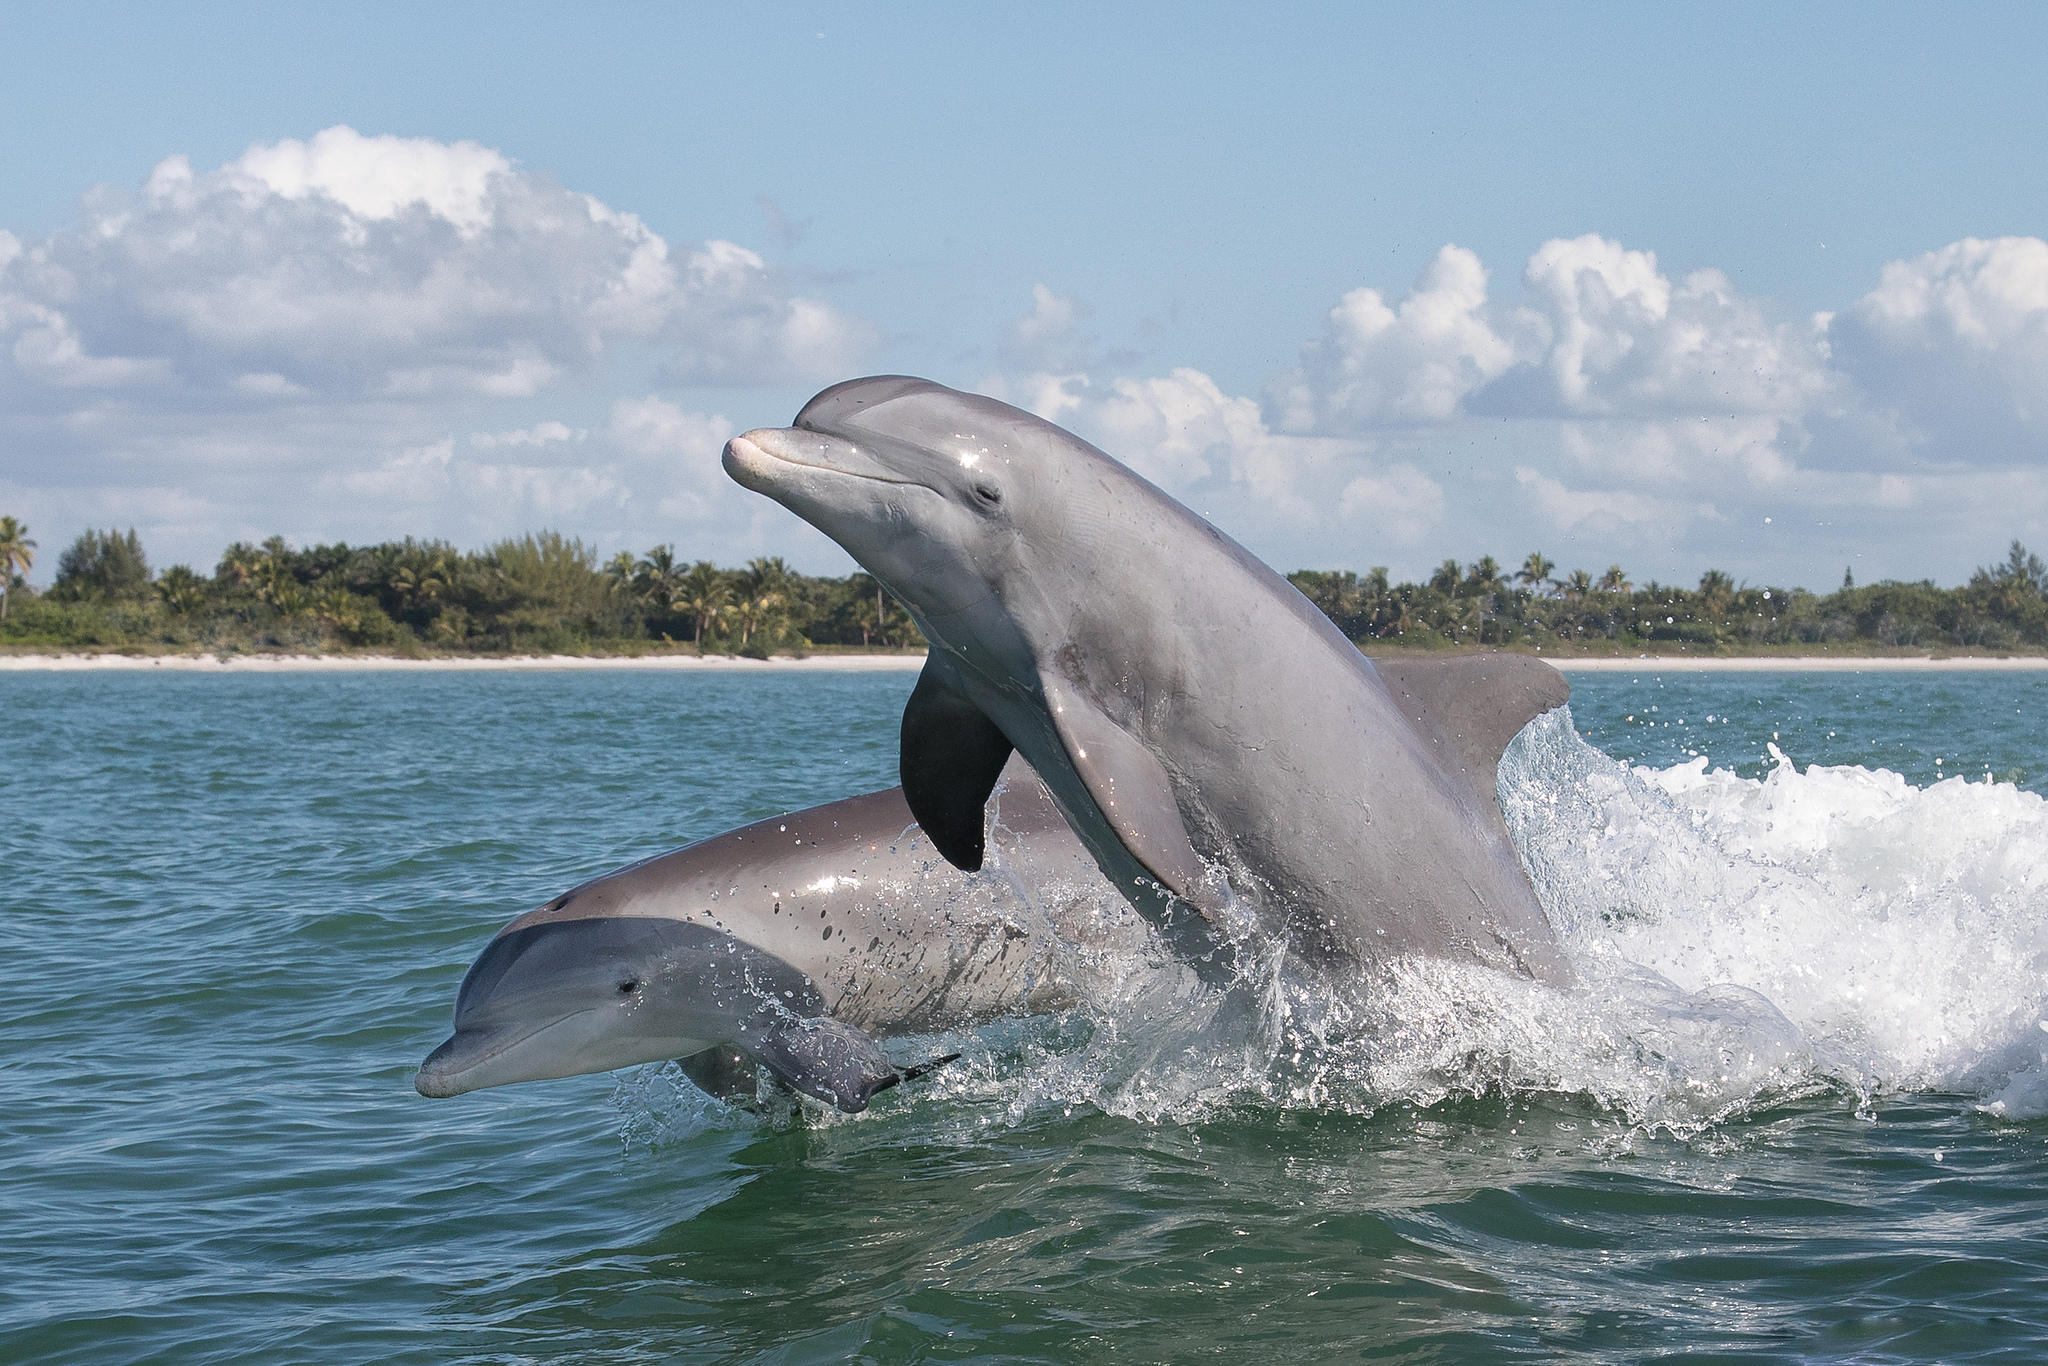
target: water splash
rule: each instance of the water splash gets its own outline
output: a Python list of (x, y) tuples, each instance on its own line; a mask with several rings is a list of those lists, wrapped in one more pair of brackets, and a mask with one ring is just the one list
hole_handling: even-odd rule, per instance
[(1189, 1118), (1217, 1105), (1247, 1103), (1366, 1111), (1393, 1104), (1427, 1106), (1467, 1096), (1548, 1093), (1575, 1096), (1642, 1128), (1686, 1136), (1787, 1100), (1834, 1090), (1859, 1107), (1883, 1092), (1938, 1091), (1971, 1094), (1988, 1113), (2017, 1118), (2048, 1114), (2048, 802), (2005, 783), (1948, 779), (1920, 789), (1887, 770), (1796, 766), (1780, 752), (1763, 780), (1709, 769), (1705, 757), (1667, 769), (1623, 766), (1585, 743), (1563, 709), (1531, 725), (1503, 759), (1500, 790), (1508, 824), (1581, 983), (1561, 992), (1466, 964), (1408, 961), (1351, 1000), (1310, 999), (1269, 973), (1218, 999), (1156, 967), (1087, 996), (1092, 1033), (1083, 1047), (1030, 1062), (1006, 1078), (1013, 1114), (1048, 1104), (1088, 1104), (1136, 1118)]
[(1887, 770), (1813, 766), (1803, 772), (1774, 745), (1772, 770), (1761, 780), (1709, 769), (1705, 757), (1666, 769), (1623, 767), (1582, 741), (1562, 710), (1531, 725), (1501, 765), (1502, 806), (1548, 912), (1574, 958), (1593, 980), (1616, 968), (1667, 983), (1681, 1023), (1705, 1000), (1741, 992), (1770, 1017), (1725, 1036), (1730, 1047), (1751, 1035), (1789, 1065), (1794, 1030), (1813, 1076), (1864, 1092), (1949, 1091), (1976, 1095), (1994, 1114), (2041, 1114), (2045, 1095), (2042, 1017), (2048, 1013), (2048, 801), (2007, 784), (1951, 778), (1920, 789)]

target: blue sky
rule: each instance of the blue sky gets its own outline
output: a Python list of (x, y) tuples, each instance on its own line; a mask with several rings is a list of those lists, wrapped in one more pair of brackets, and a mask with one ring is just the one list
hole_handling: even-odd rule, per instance
[(778, 509), (724, 485), (714, 457), (725, 432), (785, 421), (809, 391), (850, 374), (897, 369), (995, 393), (1073, 425), (1282, 566), (1387, 564), (1400, 574), (1489, 553), (1689, 582), (1711, 565), (1753, 582), (1833, 584), (1842, 571), (1957, 581), (2016, 536), (2048, 545), (2048, 12), (2035, 7), (1464, 7), (1432, 10), (1038, 7), (212, 6), (186, 11), (4, 5), (10, 71), (0, 101), (0, 508), (28, 521), (46, 558), (85, 525), (138, 525), (157, 562), (209, 563), (227, 539), (281, 532), (299, 540), (439, 534), (469, 545), (545, 525), (635, 551), (661, 540), (728, 563), (766, 552), (835, 572), (845, 559)]

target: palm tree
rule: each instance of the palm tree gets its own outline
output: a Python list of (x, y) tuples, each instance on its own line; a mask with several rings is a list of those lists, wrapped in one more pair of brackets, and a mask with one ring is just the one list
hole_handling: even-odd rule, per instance
[(1725, 614), (1734, 599), (1734, 583), (1730, 576), (1724, 572), (1710, 569), (1701, 578), (1697, 594), (1702, 609), (1708, 616), (1717, 617)]
[(882, 609), (879, 595), (872, 601), (863, 594), (851, 607), (851, 616), (854, 626), (859, 630), (863, 647), (870, 645), (873, 637), (878, 636), (882, 625)]
[(1488, 554), (1475, 563), (1467, 573), (1467, 585), (1474, 591), (1481, 594), (1489, 594), (1502, 583), (1502, 573), (1498, 562)]
[(12, 516), (0, 516), (0, 620), (6, 620), (10, 590), (17, 575), (24, 575), (34, 562), (34, 552), (37, 542), (27, 537), (27, 527)]
[(416, 555), (393, 570), (387, 581), (387, 587), (398, 600), (403, 612), (411, 612), (433, 602), (447, 592), (456, 572), (456, 567), (451, 556), (443, 549)]
[(205, 598), (205, 582), (193, 571), (185, 565), (174, 565), (164, 571), (153, 586), (157, 596), (171, 610), (181, 615), (189, 614), (203, 605)]
[(1539, 552), (1531, 552), (1526, 558), (1523, 566), (1514, 576), (1516, 580), (1529, 588), (1531, 592), (1539, 591), (1539, 586), (1546, 582), (1556, 566)]
[(603, 573), (615, 590), (623, 591), (630, 583), (634, 576), (637, 562), (631, 552), (622, 550), (616, 553), (606, 565)]
[(243, 542), (234, 542), (224, 551), (215, 572), (216, 578), (225, 581), (230, 587), (242, 587), (253, 581), (261, 570), (264, 560), (261, 552)]
[(766, 639), (773, 634), (778, 633), (784, 624), (781, 609), (784, 601), (779, 594), (763, 593), (739, 599), (733, 610), (741, 626), (741, 645), (744, 649), (757, 631)]
[(780, 556), (760, 557), (750, 560), (742, 576), (744, 595), (751, 597), (774, 596), (783, 600), (790, 596), (792, 572)]
[(724, 574), (710, 560), (699, 560), (681, 578), (673, 602), (674, 609), (690, 614), (694, 620), (693, 643), (701, 644), (706, 629), (728, 609), (732, 599), (731, 591)]
[(1601, 592), (1624, 594), (1631, 591), (1632, 585), (1619, 564), (1611, 564), (1602, 575), (1595, 586)]
[(651, 548), (635, 567), (635, 583), (643, 600), (663, 612), (671, 611), (683, 572), (676, 562), (672, 546), (664, 544)]
[(1560, 586), (1567, 599), (1577, 602), (1582, 601), (1593, 591), (1594, 581), (1588, 572), (1582, 569), (1572, 571)]

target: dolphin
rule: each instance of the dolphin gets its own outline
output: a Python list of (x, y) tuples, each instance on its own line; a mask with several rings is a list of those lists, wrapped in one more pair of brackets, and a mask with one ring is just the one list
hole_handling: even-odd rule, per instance
[(1506, 830), (1497, 798), (1497, 759), (1526, 722), (1566, 701), (1569, 685), (1549, 664), (1515, 654), (1371, 661), (1287, 581), (1189, 509), (1074, 434), (1004, 403), (907, 376), (879, 376), (830, 386), (804, 406), (791, 428), (749, 430), (727, 443), (722, 465), (737, 482), (776, 500), (833, 538), (904, 603), (933, 648), (901, 721), (900, 770), (906, 801), (937, 850), (960, 869), (976, 868), (984, 852), (983, 803), (1014, 750), (1029, 761), (1104, 874), (1207, 981), (1224, 986), (1278, 947), (1288, 969), (1333, 984), (1412, 955), (1470, 960), (1558, 985), (1572, 976)]
[(966, 874), (936, 856), (897, 787), (743, 826), (591, 880), (508, 923), (473, 962), (458, 991), (453, 1034), (425, 1059), (414, 1081), (421, 1094), (439, 1098), (516, 1082), (570, 1076), (674, 1058), (708, 1092), (731, 1096), (755, 1093), (757, 1064), (792, 1090), (857, 1113), (878, 1093), (952, 1058), (905, 1069), (883, 1054), (878, 1038), (979, 1025), (1005, 1016), (1065, 1009), (1083, 988), (1117, 980), (1141, 958), (1165, 961), (1150, 929), (1108, 888), (1036, 777), (1021, 761), (1009, 765), (994, 797), (992, 830), (1000, 871)]

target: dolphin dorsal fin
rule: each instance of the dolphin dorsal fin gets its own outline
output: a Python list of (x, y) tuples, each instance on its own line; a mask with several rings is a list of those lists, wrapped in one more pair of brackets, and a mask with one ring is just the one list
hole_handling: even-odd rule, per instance
[(899, 769), (904, 795), (912, 813), (938, 852), (953, 865), (970, 873), (981, 868), (985, 850), (984, 808), (1013, 750), (1007, 737), (952, 680), (936, 649), (929, 657), (904, 711), (901, 724)]
[(1429, 744), (1447, 747), (1460, 770), (1493, 810), (1498, 811), (1497, 764), (1508, 743), (1533, 719), (1567, 702), (1570, 685), (1561, 673), (1546, 662), (1529, 656), (1502, 652), (1433, 657), (1373, 658), (1372, 662), (1405, 716)]

